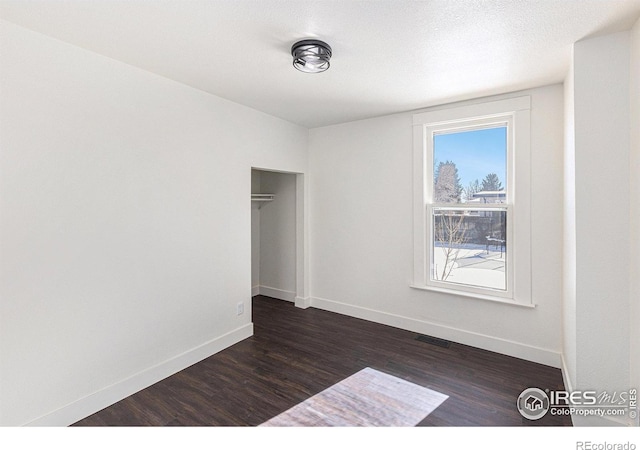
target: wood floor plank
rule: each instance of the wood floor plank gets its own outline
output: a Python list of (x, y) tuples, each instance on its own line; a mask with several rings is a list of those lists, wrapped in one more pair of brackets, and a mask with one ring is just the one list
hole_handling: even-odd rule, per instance
[(291, 303), (257, 295), (253, 300), (254, 336), (243, 341), (74, 424), (78, 426), (256, 426), (366, 367), (376, 369), (448, 395), (448, 399), (418, 425), (427, 426), (571, 426), (569, 416), (546, 416), (536, 422), (522, 418), (516, 408), (518, 394), (528, 387), (564, 389), (561, 373), (558, 369), (455, 343), (445, 348), (416, 340), (417, 334), (408, 331), (312, 308), (300, 310)]

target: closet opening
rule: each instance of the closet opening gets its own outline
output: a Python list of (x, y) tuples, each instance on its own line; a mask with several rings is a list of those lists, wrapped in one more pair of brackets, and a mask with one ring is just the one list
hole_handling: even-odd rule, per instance
[(309, 301), (306, 272), (306, 258), (305, 183), (304, 174), (279, 171), (260, 168), (251, 168), (251, 280), (252, 296), (263, 295), (295, 303), (297, 307), (305, 308), (309, 306)]

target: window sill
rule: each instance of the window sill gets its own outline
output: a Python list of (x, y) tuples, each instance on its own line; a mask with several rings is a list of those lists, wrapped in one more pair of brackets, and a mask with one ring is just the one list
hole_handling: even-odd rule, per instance
[(466, 297), (475, 299), (495, 302), (515, 306), (533, 309), (537, 306), (534, 304), (529, 304), (519, 303), (510, 299), (495, 296), (472, 293), (450, 289), (441, 288), (423, 285), (417, 285), (411, 284), (410, 288), (419, 290), (423, 290), (436, 292), (453, 295), (461, 297)]

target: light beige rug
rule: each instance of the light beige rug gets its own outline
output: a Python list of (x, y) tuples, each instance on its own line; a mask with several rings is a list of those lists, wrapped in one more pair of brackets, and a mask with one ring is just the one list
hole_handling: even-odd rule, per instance
[(260, 425), (273, 427), (296, 426), (414, 426), (446, 400), (448, 396), (385, 373), (370, 368), (366, 368), (360, 371)]

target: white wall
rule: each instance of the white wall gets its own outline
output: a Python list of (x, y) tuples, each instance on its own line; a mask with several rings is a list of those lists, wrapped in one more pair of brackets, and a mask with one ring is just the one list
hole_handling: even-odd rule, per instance
[[(0, 296), (0, 425), (68, 424), (245, 337), (252, 333), (250, 318), (251, 247), (250, 168), (256, 166), (306, 173), (308, 130), (2, 21), (0, 37), (1, 70), (0, 75)], [(236, 316), (236, 303), (245, 302), (245, 315)]]
[(312, 305), (369, 319), (560, 367), (561, 340), (563, 172), (563, 85), (554, 85), (511, 95), (532, 95), (532, 168), (533, 300), (538, 306), (534, 309), (411, 289), (413, 253), (412, 240), (412, 113), (406, 113), (310, 130), (311, 212), (311, 281)]
[[(630, 87), (630, 116), (631, 141), (630, 156), (630, 243), (630, 296), (631, 304), (630, 325), (631, 334), (630, 345), (631, 365), (630, 369), (631, 375), (631, 386), (640, 389), (640, 260), (640, 19), (635, 25), (631, 34), (631, 48)], [(640, 426), (640, 420), (636, 420), (636, 424)]]
[[(630, 272), (630, 192), (631, 181), (630, 170), (630, 33), (624, 32), (577, 42), (574, 46), (575, 193), (576, 287), (576, 367), (574, 388), (613, 391), (619, 392), (630, 388), (630, 276), (638, 276)], [(595, 424), (593, 420), (574, 419), (574, 423), (580, 425)]]
[[(251, 284), (252, 288), (252, 296), (258, 294), (260, 279), (260, 209), (261, 203), (251, 201), (251, 236), (252, 274), (252, 280)], [(251, 170), (251, 192), (256, 194), (261, 193), (261, 171), (255, 170)]]
[(274, 200), (263, 204), (260, 210), (260, 294), (295, 302), (296, 290), (296, 174), (291, 174), (261, 171), (261, 189), (263, 193), (271, 193), (275, 195)]

